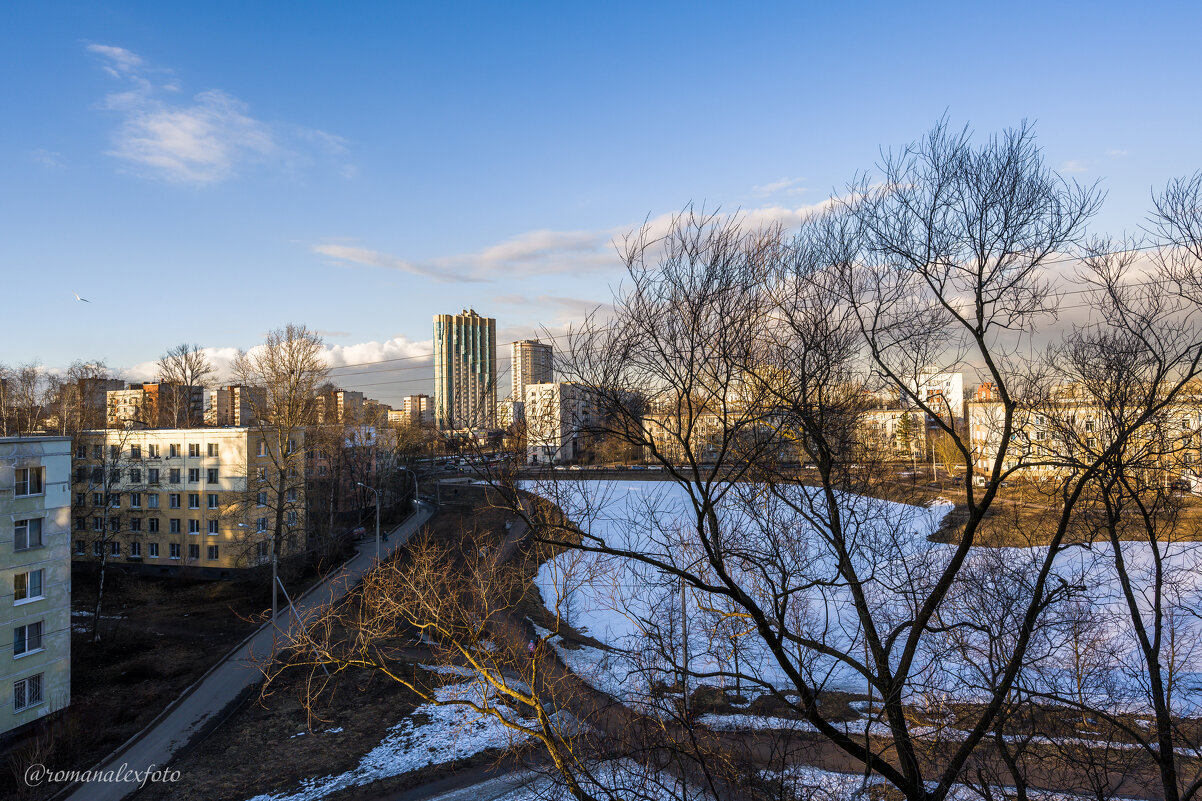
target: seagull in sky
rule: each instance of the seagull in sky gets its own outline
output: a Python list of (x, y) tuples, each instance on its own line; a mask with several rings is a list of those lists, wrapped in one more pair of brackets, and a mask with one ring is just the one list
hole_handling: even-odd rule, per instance
[(73, 293), (77, 301), (89, 303), (91, 302), (90, 300), (83, 298), (78, 295), (78, 293)]

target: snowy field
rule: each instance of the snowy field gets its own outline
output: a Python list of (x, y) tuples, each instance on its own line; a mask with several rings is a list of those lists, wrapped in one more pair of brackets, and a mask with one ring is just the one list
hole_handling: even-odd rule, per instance
[[(675, 675), (658, 644), (681, 643), (681, 589), (674, 576), (628, 558), (569, 551), (544, 564), (535, 578), (547, 608), (573, 627), (611, 646), (615, 651), (559, 649), (571, 666), (601, 689), (626, 700), (644, 693), (654, 680), (671, 684)], [(842, 652), (863, 654), (858, 620), (824, 531), (830, 524), (812, 489), (797, 487), (789, 505), (741, 484), (726, 494), (717, 517), (728, 539), (729, 568), (765, 607), (775, 591), (793, 589), (787, 620), (791, 629)], [(1126, 604), (1114, 578), (1113, 554), (1106, 543), (1091, 548), (1074, 548), (1058, 556), (1054, 573), (1067, 584), (1085, 588), (1075, 599), (1049, 610), (1047, 626), (1029, 649), (1033, 664), (1025, 679), (1048, 690), (1088, 685), (1079, 695), (1131, 710), (1144, 709), (1141, 667)], [(927, 541), (951, 505), (939, 504), (924, 508), (857, 496), (843, 496), (840, 505), (841, 520), (878, 629), (903, 623), (952, 555), (952, 547)], [(599, 481), (581, 480), (526, 485), (555, 503), (587, 533), (610, 547), (650, 554), (682, 569), (700, 559), (694, 507), (685, 488), (672, 482)], [(943, 620), (972, 620), (1000, 632), (1013, 625), (1031, 579), (1046, 554), (1045, 548), (975, 549), (943, 609)], [(730, 606), (722, 597), (688, 589), (683, 604), (693, 673), (732, 668), (737, 657), (740, 670), (767, 685), (788, 689), (794, 684), (759, 638), (720, 613)], [(1202, 608), (1202, 552), (1195, 542), (1170, 546), (1163, 567), (1176, 608), (1173, 664), (1182, 666), (1173, 706), (1181, 714), (1197, 714), (1202, 697), (1202, 656), (1198, 619), (1188, 611)], [(915, 659), (914, 688), (942, 699), (981, 697), (989, 685), (989, 642), (969, 636), (926, 638)], [(865, 693), (865, 679), (846, 663), (809, 650), (789, 655), (789, 665), (816, 687)], [(1121, 550), (1145, 597), (1154, 563), (1149, 545), (1132, 541)], [(701, 683), (723, 685), (716, 676)]]

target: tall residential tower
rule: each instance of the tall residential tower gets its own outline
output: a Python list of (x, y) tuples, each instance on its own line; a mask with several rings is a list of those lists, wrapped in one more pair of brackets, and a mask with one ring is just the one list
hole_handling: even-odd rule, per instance
[(527, 385), (553, 382), (552, 347), (549, 343), (543, 343), (537, 340), (524, 340), (512, 343), (512, 400), (516, 403), (524, 403)]
[(470, 308), (457, 315), (435, 315), (433, 325), (435, 382), (435, 423), (441, 429), (457, 430), (495, 428), (497, 366), (496, 321), (492, 318), (484, 318)]

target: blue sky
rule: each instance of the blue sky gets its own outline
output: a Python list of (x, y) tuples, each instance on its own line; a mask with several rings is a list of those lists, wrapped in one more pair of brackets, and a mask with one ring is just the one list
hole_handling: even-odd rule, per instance
[[(1101, 179), (1110, 196), (1094, 230), (1119, 234), (1142, 221), (1151, 188), (1202, 167), (1199, 128), (1202, 93), (1194, 41), (1202, 16), (1199, 4), (1040, 3), (852, 4), (562, 3), (14, 3), (1, 11), (0, 258), (4, 271), (8, 335), (0, 339), (0, 362), (62, 366), (74, 359), (102, 359), (134, 376), (169, 346), (186, 341), (212, 347), (218, 361), (288, 320), (324, 331), (335, 365), (427, 353), (432, 315), (471, 306), (498, 319), (501, 341), (564, 325), (609, 296), (622, 275), (608, 243), (614, 235), (692, 201), (787, 219), (873, 164), (880, 147), (912, 141), (943, 114), (983, 134), (1032, 119), (1050, 164), (1081, 180)], [(417, 359), (380, 376), (348, 369), (343, 382), (387, 399), (424, 388), (428, 370)]]

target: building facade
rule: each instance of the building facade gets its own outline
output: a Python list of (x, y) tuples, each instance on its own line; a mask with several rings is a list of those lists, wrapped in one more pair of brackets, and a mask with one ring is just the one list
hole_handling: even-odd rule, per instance
[(0, 602), (0, 625), (3, 629), (3, 642), (13, 647), (0, 650), (0, 692), (12, 703), (0, 709), (0, 733), (9, 731), (68, 705), (70, 698), (70, 509), (71, 439), (66, 437), (0, 438), (0, 567), (5, 589)]
[(110, 428), (183, 428), (200, 424), (204, 418), (204, 388), (199, 386), (189, 386), (166, 383), (132, 384), (128, 389), (106, 392), (107, 405), (106, 426)]
[(511, 363), (512, 379), (511, 401), (516, 404), (524, 404), (527, 385), (550, 383), (554, 381), (553, 364), (553, 352), (551, 344), (536, 340), (525, 340), (512, 343), (512, 359)]
[(553, 464), (575, 461), (583, 455), (588, 435), (598, 424), (596, 399), (588, 388), (575, 382), (552, 382), (527, 385), (526, 390), (525, 409), (527, 445), (527, 461), (532, 464)]
[(209, 424), (221, 427), (243, 427), (252, 425), (257, 422), (255, 409), (265, 409), (266, 395), (264, 388), (239, 385), (233, 385), (212, 390), (209, 411)]
[(270, 558), (270, 545), (277, 521), (282, 523), (281, 555), (290, 555), (306, 546), (304, 442), (293, 441), (281, 447), (269, 429), (232, 427), (146, 430), (105, 430), (84, 432), (75, 438), (71, 514), (72, 558), (77, 562), (121, 564), (156, 573), (174, 573), (185, 567), (216, 575), (260, 564)]
[(433, 324), (435, 381), (434, 414), (437, 427), (444, 430), (492, 429), (496, 427), (495, 416), (497, 393), (497, 352), (495, 319), (482, 317), (471, 308), (456, 315), (435, 315)]

